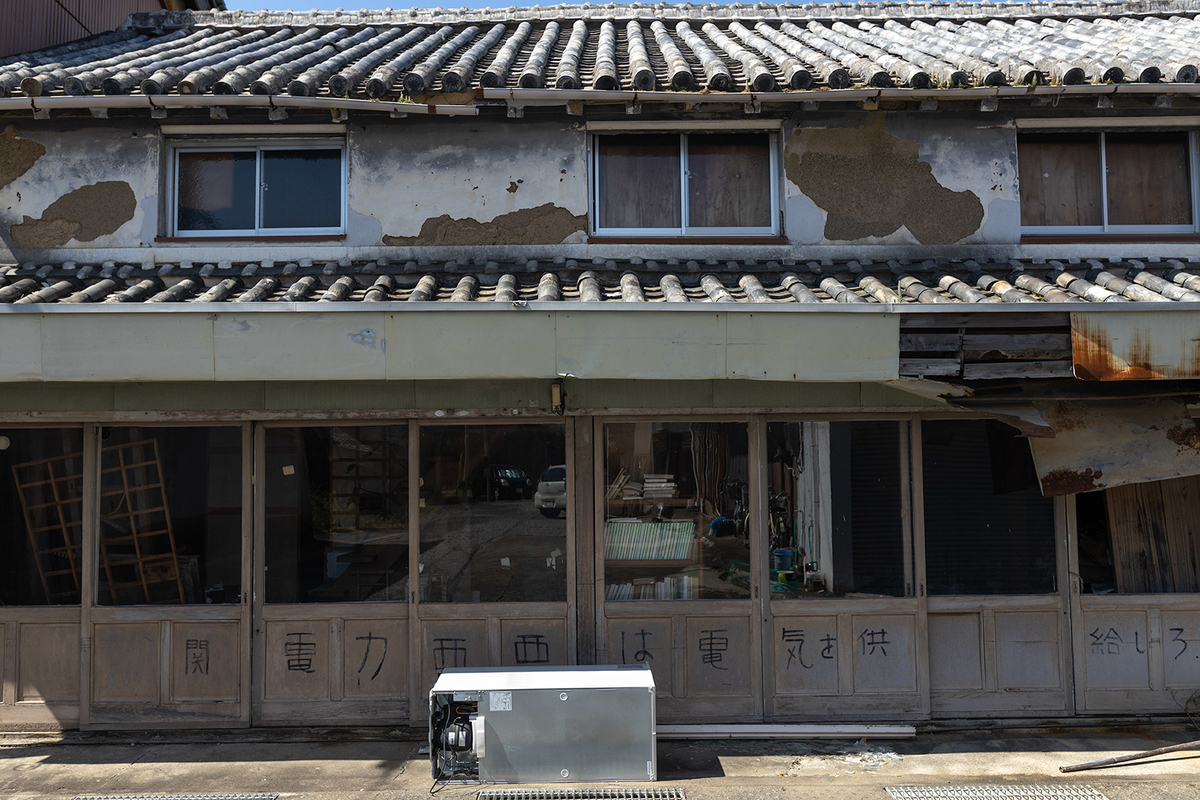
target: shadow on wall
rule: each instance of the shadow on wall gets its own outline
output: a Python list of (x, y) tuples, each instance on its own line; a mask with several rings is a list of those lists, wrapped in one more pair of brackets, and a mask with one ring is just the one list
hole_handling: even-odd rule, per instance
[(904, 226), (921, 245), (954, 244), (979, 230), (985, 213), (980, 198), (971, 191), (952, 191), (939, 183), (930, 164), (919, 159), (920, 144), (893, 136), (884, 129), (885, 114), (875, 113), (862, 127), (797, 129), (788, 141), (785, 156), (786, 177), (827, 214), (823, 238), (834, 241), (850, 241), (893, 235)]

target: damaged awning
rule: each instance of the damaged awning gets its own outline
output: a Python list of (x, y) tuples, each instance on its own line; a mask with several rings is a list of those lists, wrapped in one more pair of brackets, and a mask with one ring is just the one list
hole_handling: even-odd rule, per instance
[(1033, 404), (1054, 434), (1052, 438), (1030, 438), (1030, 445), (1044, 496), (1058, 496), (1118, 486), (1200, 474), (1200, 433), (1194, 418), (1200, 415), (1200, 398), (1150, 398), (1109, 401), (1046, 401)]

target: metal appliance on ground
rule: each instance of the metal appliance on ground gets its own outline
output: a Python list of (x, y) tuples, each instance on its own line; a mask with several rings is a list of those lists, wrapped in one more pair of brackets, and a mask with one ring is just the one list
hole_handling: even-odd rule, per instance
[(657, 775), (655, 736), (655, 684), (648, 665), (641, 665), (446, 669), (437, 680), (429, 696), (429, 743), (433, 777), (437, 781), (475, 781), (504, 783), (609, 781), (654, 781)]

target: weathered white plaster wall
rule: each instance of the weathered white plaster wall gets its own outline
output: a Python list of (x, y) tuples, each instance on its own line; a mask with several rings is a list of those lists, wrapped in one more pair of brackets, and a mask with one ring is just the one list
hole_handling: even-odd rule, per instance
[(1, 256), (11, 261), (58, 261), (70, 259), (77, 252), (98, 253), (142, 247), (155, 239), (158, 213), (160, 140), (155, 125), (120, 122), (99, 123), (90, 119), (66, 123), (0, 123), (0, 226)]
[[(588, 243), (587, 132), (580, 118), (563, 115), (542, 119), (390, 117), (358, 114), (344, 126), (349, 152), (348, 220), (346, 236), (314, 241), (156, 242), (165, 229), (160, 191), (165, 181), (161, 162), (168, 146), (152, 120), (22, 120), (0, 123), (0, 263), (157, 263), (374, 259), (438, 261), (535, 260), (547, 267), (557, 259), (595, 260), (636, 257), (671, 262), (742, 259), (773, 260), (930, 258), (1093, 258), (1200, 257), (1200, 245), (1174, 242), (1020, 245), (1015, 129), (1007, 116), (980, 112), (860, 112), (848, 113), (798, 112), (785, 121), (780, 143), (786, 243)], [(267, 125), (261, 116), (233, 119), (228, 124)]]

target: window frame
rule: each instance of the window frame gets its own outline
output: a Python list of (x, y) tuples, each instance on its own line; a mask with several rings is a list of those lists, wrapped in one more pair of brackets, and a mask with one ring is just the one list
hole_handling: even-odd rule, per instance
[[(347, 225), (348, 187), (348, 161), (345, 141), (326, 139), (294, 139), (282, 142), (245, 140), (212, 142), (194, 141), (173, 143), (170, 148), (170, 169), (168, 185), (168, 236), (187, 238), (216, 238), (282, 236), (336, 236), (345, 234)], [(280, 150), (337, 150), (340, 158), (339, 183), (339, 224), (335, 227), (307, 227), (267, 228), (262, 225), (262, 184), (263, 152)], [(254, 211), (255, 227), (251, 229), (188, 229), (179, 227), (179, 189), (180, 155), (187, 153), (249, 152), (255, 152), (255, 186)]]
[[(1197, 160), (1200, 155), (1200, 131), (1188, 130), (1189, 185), (1192, 214), (1192, 224), (1176, 225), (1162, 225), (1148, 224), (1126, 225), (1110, 224), (1107, 170), (1107, 133), (1128, 133), (1132, 129), (1071, 129), (1060, 132), (1077, 134), (1088, 133), (1098, 135), (1101, 214), (1101, 225), (1020, 225), (1021, 235), (1076, 235), (1099, 236), (1159, 235), (1192, 234), (1200, 233), (1200, 165)], [(1055, 133), (1060, 131), (1037, 129), (1018, 130), (1017, 152), (1019, 177), (1020, 139), (1022, 133)], [(1155, 129), (1148, 129), (1153, 132), (1175, 132), (1179, 129)], [(1017, 198), (1021, 201), (1020, 190)]]
[[(777, 131), (769, 128), (753, 129), (731, 129), (725, 128), (680, 130), (640, 128), (595, 130), (590, 133), (590, 155), (589, 162), (591, 221), (589, 234), (602, 237), (711, 237), (746, 238), (782, 236), (779, 176), (779, 137)], [(687, 224), (689, 217), (688, 176), (688, 136), (694, 134), (736, 134), (765, 134), (768, 138), (770, 205), (771, 225), (750, 227), (694, 227)], [(600, 226), (600, 149), (598, 145), (600, 137), (639, 134), (675, 134), (679, 136), (680, 170), (680, 226), (665, 228), (613, 228)]]

